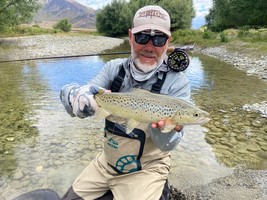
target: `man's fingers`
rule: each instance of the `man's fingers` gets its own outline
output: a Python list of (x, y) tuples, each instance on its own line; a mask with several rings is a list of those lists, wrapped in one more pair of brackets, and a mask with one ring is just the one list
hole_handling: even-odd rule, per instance
[(176, 125), (175, 129), (178, 133), (179, 132), (183, 129), (183, 126), (181, 125)]
[(113, 91), (109, 90), (105, 90), (104, 93), (111, 93)]
[(157, 123), (152, 123), (151, 126), (153, 128), (157, 128), (158, 127)]
[(165, 124), (164, 120), (161, 120), (155, 123), (151, 123), (151, 127), (154, 128), (160, 128), (160, 129), (164, 127), (165, 125)]
[[(156, 123), (151, 123), (151, 127), (154, 128), (159, 128), (160, 129), (164, 128), (164, 127), (166, 124), (167, 123), (163, 120), (161, 120)], [(183, 128), (183, 126), (181, 125), (176, 125), (175, 128), (176, 131), (180, 132)]]

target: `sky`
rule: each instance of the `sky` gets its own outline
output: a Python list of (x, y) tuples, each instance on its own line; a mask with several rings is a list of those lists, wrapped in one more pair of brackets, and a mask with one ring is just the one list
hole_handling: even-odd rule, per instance
[[(205, 24), (205, 15), (207, 15), (209, 11), (209, 10), (212, 6), (212, 0), (193, 0), (194, 6), (196, 13), (196, 15), (192, 22), (192, 29), (197, 29), (201, 27), (201, 26)], [(92, 9), (97, 9), (101, 8), (112, 1), (113, 0), (75, 0), (81, 3), (89, 5), (89, 7), (94, 8)]]
[(205, 24), (205, 14), (206, 16), (209, 12), (209, 10), (212, 6), (212, 0), (193, 0), (194, 6), (195, 12), (196, 10), (195, 17), (194, 19), (193, 17), (192, 25), (192, 29), (197, 29), (201, 27), (201, 26)]

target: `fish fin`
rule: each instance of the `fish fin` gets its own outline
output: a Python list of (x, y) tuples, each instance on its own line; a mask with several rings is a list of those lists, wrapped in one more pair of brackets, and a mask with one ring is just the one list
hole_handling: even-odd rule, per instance
[(99, 107), (96, 112), (97, 117), (99, 117), (100, 119), (100, 117), (104, 118), (112, 114), (109, 113), (109, 112)]
[(171, 131), (175, 128), (176, 125), (174, 124), (167, 124), (167, 126), (166, 124), (162, 130), (161, 128), (161, 132), (163, 133), (167, 133)]
[(134, 128), (138, 126), (140, 122), (137, 121), (133, 119), (129, 119), (127, 122), (126, 127), (126, 134), (130, 134), (133, 130)]

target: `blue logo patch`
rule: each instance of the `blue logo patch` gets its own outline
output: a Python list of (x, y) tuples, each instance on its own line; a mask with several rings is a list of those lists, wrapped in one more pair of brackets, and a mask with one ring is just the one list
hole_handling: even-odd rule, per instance
[(114, 139), (110, 138), (109, 140), (108, 138), (108, 143), (107, 144), (111, 147), (117, 149), (118, 149), (118, 141), (117, 143)]
[(137, 160), (136, 161), (137, 157), (136, 155), (126, 155), (128, 156), (124, 156), (119, 159), (116, 163), (116, 167), (120, 172), (129, 173), (133, 172), (138, 171), (138, 166), (137, 168), (138, 164), (137, 166), (138, 161)]

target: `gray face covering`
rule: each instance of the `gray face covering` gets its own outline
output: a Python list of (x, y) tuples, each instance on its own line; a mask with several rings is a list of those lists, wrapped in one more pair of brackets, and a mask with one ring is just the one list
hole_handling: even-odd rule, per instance
[(133, 78), (137, 81), (145, 81), (151, 78), (158, 70), (160, 66), (160, 65), (155, 68), (151, 71), (146, 73), (137, 69), (133, 61), (133, 59), (130, 63), (130, 71)]

